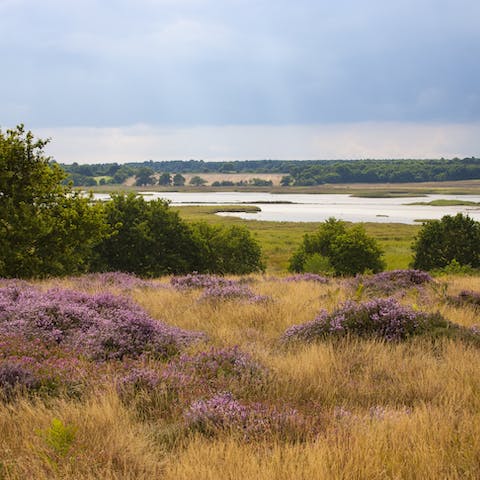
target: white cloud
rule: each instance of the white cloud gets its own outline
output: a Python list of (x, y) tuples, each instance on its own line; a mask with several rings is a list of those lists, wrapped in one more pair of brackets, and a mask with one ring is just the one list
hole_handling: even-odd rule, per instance
[(139, 125), (117, 128), (93, 128), (79, 127), (38, 129), (34, 133), (43, 138), (51, 136), (52, 140), (47, 152), (63, 163), (86, 163), (142, 161), (146, 160), (201, 159), (215, 161), (253, 159), (348, 159), (371, 158), (417, 158), (462, 157), (480, 154), (480, 123), (468, 124), (377, 123), (350, 123), (326, 125), (252, 126), (232, 126), (177, 128), (166, 128), (144, 125)]

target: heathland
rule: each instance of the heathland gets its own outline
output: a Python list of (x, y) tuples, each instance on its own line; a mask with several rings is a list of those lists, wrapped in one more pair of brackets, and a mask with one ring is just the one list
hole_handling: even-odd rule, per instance
[(475, 479), (480, 477), (480, 391), (478, 315), (480, 277), (462, 276), (431, 278), (425, 273), (408, 271), (352, 279), (326, 279), (315, 275), (222, 277), (206, 276), (168, 277), (146, 281), (129, 275), (107, 274), (32, 282), (0, 281), (1, 384), (4, 398), (0, 403), (0, 479), (153, 479), (361, 479), (405, 478), (416, 479)]

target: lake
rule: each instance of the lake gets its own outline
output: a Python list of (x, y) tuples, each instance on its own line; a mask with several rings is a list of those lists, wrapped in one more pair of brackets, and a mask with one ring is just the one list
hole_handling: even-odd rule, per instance
[[(417, 219), (438, 219), (447, 214), (452, 215), (460, 212), (469, 215), (474, 219), (480, 221), (480, 206), (452, 206), (444, 207), (436, 206), (406, 205), (413, 202), (428, 202), (441, 199), (480, 202), (480, 195), (429, 195), (418, 197), (388, 198), (359, 198), (344, 194), (273, 194), (265, 192), (206, 192), (202, 193), (166, 192), (141, 192), (146, 200), (160, 198), (169, 200), (172, 205), (236, 205), (243, 204), (256, 205), (262, 210), (258, 213), (236, 212), (222, 212), (217, 215), (232, 216), (250, 220), (275, 221), (310, 222), (323, 221), (332, 216), (343, 220), (355, 222), (374, 222), (414, 224)], [(95, 194), (94, 197), (100, 200), (105, 200), (109, 199), (109, 194)], [(282, 203), (267, 203), (269, 202), (284, 202)]]

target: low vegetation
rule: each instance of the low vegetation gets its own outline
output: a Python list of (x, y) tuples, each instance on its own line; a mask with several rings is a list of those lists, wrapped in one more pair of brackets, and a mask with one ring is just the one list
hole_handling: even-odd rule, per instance
[[(476, 367), (480, 359), (477, 299), (480, 294), (480, 277), (444, 277), (435, 280), (421, 271), (400, 271), (347, 279), (330, 279), (311, 274), (286, 277), (188, 275), (145, 280), (131, 275), (112, 273), (33, 282), (0, 280), (0, 479), (180, 478), (285, 479), (294, 478), (478, 478), (480, 376)], [(209, 296), (213, 289), (235, 289), (249, 294)], [(264, 298), (253, 302), (251, 295)]]

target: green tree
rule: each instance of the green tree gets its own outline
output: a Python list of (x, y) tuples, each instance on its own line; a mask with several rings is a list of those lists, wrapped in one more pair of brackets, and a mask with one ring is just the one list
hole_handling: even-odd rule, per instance
[(56, 163), (51, 162), (44, 154), (44, 148), (48, 141), (35, 139), (32, 133), (21, 125), (4, 133), (0, 130), (0, 276), (9, 277), (39, 277), (79, 273), (89, 269), (93, 247), (102, 239), (106, 232), (101, 205), (92, 205), (90, 199), (72, 191), (70, 187), (62, 184), (65, 174)]
[(155, 183), (154, 172), (152, 168), (148, 167), (142, 167), (140, 168), (139, 168), (135, 176), (136, 181), (136, 185), (139, 186), (153, 185)]
[(184, 186), (185, 184), (185, 177), (182, 175), (178, 173), (174, 175), (173, 180), (173, 185), (176, 186)]
[(445, 216), (440, 220), (430, 220), (423, 225), (412, 247), (414, 253), (413, 268), (428, 270), (445, 267), (455, 261), (460, 265), (468, 265), (475, 268), (480, 267), (480, 223), (465, 215), (460, 213), (454, 216)]
[(159, 185), (166, 186), (170, 186), (172, 181), (172, 178), (170, 174), (168, 173), (162, 173), (159, 178)]
[(205, 183), (209, 183), (206, 180), (199, 176), (193, 176), (190, 180), (189, 184), (196, 186), (201, 186), (207, 184)]
[(282, 186), (289, 186), (293, 184), (294, 180), (294, 178), (290, 175), (286, 175), (281, 177), (280, 184)]
[(205, 223), (199, 223), (194, 226), (195, 233), (202, 250), (201, 258), (201, 262), (198, 266), (198, 271), (226, 274), (236, 274), (240, 275), (260, 271), (264, 271), (264, 265), (262, 261), (262, 255), (260, 247), (247, 228), (239, 226), (224, 227), (216, 225), (212, 226)]
[(116, 270), (135, 273), (144, 276), (157, 276), (174, 273), (184, 273), (196, 270), (201, 262), (201, 246), (186, 223), (181, 220), (177, 212), (171, 209), (166, 201), (159, 199), (148, 202), (132, 193), (128, 195), (117, 194), (113, 196), (111, 201), (105, 204), (106, 219), (112, 233), (96, 248), (97, 260), (95, 268), (102, 271), (112, 271)]
[(325, 273), (330, 273), (333, 269), (334, 275), (353, 275), (370, 270), (374, 272), (380, 271), (385, 267), (381, 258), (382, 252), (375, 239), (367, 235), (363, 226), (359, 225), (348, 228), (345, 222), (332, 218), (330, 218), (321, 224), (317, 232), (304, 235), (303, 242), (290, 259), (289, 271), (298, 272), (306, 271), (310, 266), (314, 266), (317, 274), (319, 268), (325, 268)]

